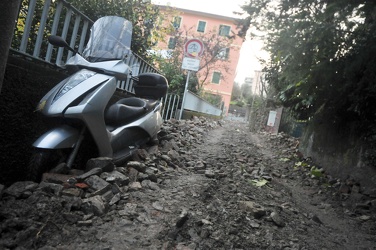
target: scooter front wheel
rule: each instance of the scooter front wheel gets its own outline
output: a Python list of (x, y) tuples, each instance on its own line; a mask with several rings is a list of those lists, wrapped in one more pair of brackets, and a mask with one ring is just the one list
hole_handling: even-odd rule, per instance
[(60, 150), (48, 149), (44, 149), (36, 148), (31, 157), (27, 170), (27, 179), (35, 182), (39, 182), (41, 180), (43, 173), (47, 172), (63, 161), (62, 157), (61, 152)]

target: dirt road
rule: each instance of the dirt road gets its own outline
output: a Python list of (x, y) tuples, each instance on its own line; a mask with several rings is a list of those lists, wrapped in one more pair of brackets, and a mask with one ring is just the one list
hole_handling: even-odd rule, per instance
[[(182, 249), (225, 249), (376, 249), (375, 225), (376, 199), (362, 193), (361, 185), (353, 180), (338, 180), (334, 177), (328, 176), (311, 162), (307, 162), (296, 154), (296, 140), (283, 135), (270, 135), (262, 133), (252, 134), (248, 131), (246, 124), (235, 122), (225, 122), (211, 129), (197, 129), (190, 132), (191, 136), (200, 139), (192, 143), (185, 141), (176, 143), (174, 157), (166, 158), (167, 165), (161, 171), (160, 162), (156, 163), (157, 181), (143, 180), (141, 186), (129, 185), (122, 195), (122, 200), (112, 204), (108, 211), (100, 216), (83, 211), (80, 206), (71, 202), (64, 202), (64, 197), (35, 190), (28, 195), (15, 198), (8, 194), (2, 196), (0, 211), (1, 230), (0, 249)], [(178, 128), (172, 134), (181, 134)]]

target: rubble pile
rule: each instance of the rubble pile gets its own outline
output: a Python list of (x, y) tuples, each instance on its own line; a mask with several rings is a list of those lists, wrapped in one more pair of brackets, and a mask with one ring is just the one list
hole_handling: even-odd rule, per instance
[(330, 176), (299, 153), (297, 140), (284, 134), (251, 133), (245, 123), (214, 121), (197, 117), (185, 121), (170, 120), (164, 123), (159, 135), (159, 144), (139, 149), (132, 159), (122, 166), (114, 166), (109, 158), (96, 158), (87, 162), (85, 171), (74, 170), (68, 175), (46, 172), (41, 183), (27, 182), (18, 182), (7, 188), (1, 187), (2, 198), (0, 202), (0, 249), (97, 249), (168, 250), (221, 249), (374, 249), (376, 197), (363, 193), (359, 184), (351, 180), (340, 180)]
[[(202, 143), (204, 134), (209, 130), (219, 126), (221, 122), (195, 117), (190, 120), (169, 120), (164, 123), (159, 134), (159, 145), (150, 146), (137, 150), (132, 159), (122, 166), (116, 167), (109, 158), (99, 158), (91, 159), (87, 162), (85, 171), (72, 169), (69, 174), (45, 173), (40, 184), (29, 181), (17, 182), (6, 188), (0, 184), (0, 194), (1, 200), (0, 215), (1, 221), (0, 232), (2, 236), (0, 240), (0, 246), (12, 249), (20, 245), (28, 248), (35, 244), (36, 239), (32, 236), (30, 242), (23, 242), (23, 239), (39, 233), (36, 228), (43, 223), (45, 216), (52, 216), (54, 220), (59, 220), (80, 226), (89, 226), (93, 224), (93, 217), (100, 216), (115, 210), (127, 203), (129, 199), (130, 193), (143, 189), (158, 190), (160, 181), (171, 172), (180, 171), (185, 165), (188, 150)], [(24, 214), (28, 214), (28, 218), (23, 218)], [(19, 228), (28, 228), (25, 232)], [(37, 211), (33, 208), (38, 205)]]
[(367, 222), (363, 224), (369, 224), (374, 223), (372, 219), (376, 210), (376, 189), (366, 189), (357, 181), (349, 176), (347, 179), (341, 179), (331, 175), (325, 171), (325, 166), (319, 166), (315, 164), (310, 157), (304, 157), (299, 150), (299, 142), (297, 139), (282, 133), (275, 135), (271, 135), (263, 134), (264, 140), (273, 150), (275, 161), (283, 162), (284, 168), (285, 178), (296, 181), (301, 185), (305, 187), (312, 187), (316, 189), (315, 193), (329, 196), (328, 202), (338, 210), (360, 221)]

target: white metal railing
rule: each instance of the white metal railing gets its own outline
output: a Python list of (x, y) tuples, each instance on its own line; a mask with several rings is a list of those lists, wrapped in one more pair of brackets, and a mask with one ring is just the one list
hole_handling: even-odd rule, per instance
[(198, 112), (216, 116), (221, 116), (222, 112), (222, 110), (209, 103), (200, 97), (196, 95), (189, 91), (187, 91), (186, 96), (186, 98), (184, 102), (184, 109), (190, 110)]
[(168, 94), (163, 98), (162, 99), (163, 106), (162, 113), (162, 117), (164, 120), (168, 120), (173, 118), (177, 118), (176, 113), (177, 109), (178, 111), (178, 107), (180, 100), (180, 96), (175, 94)]
[[(65, 0), (45, 0), (43, 6), (38, 5), (39, 0), (23, 0), (22, 6), (19, 12), (18, 20), (15, 34), (13, 39), (11, 51), (14, 53), (19, 54), (55, 65), (62, 65), (72, 56), (72, 52), (60, 48), (56, 49), (50, 44), (46, 42), (49, 35), (58, 35), (65, 39), (71, 47), (76, 48), (80, 53), (84, 50), (84, 46), (88, 39), (89, 29), (92, 25), (93, 21)], [(136, 77), (139, 73), (154, 72), (158, 72), (158, 70), (149, 64), (136, 54), (132, 52), (125, 60), (132, 68), (132, 74)], [(134, 92), (131, 77), (125, 81), (118, 82), (118, 88), (123, 89), (130, 92)]]

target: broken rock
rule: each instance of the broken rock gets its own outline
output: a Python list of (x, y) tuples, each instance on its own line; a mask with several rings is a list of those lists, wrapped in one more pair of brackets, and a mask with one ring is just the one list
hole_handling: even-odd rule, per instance
[(110, 172), (114, 170), (115, 166), (111, 158), (105, 157), (99, 157), (97, 158), (93, 158), (88, 160), (86, 164), (86, 171), (89, 171), (96, 168), (100, 168), (102, 171), (103, 172)]
[(137, 170), (139, 172), (145, 173), (146, 169), (146, 165), (144, 163), (136, 161), (131, 161), (127, 163), (127, 167), (129, 168), (133, 168)]
[(280, 227), (284, 227), (285, 225), (285, 223), (281, 217), (278, 213), (273, 211), (270, 215), (271, 218), (276, 225)]
[(89, 214), (93, 214), (99, 216), (103, 215), (106, 211), (107, 210), (105, 201), (103, 199), (100, 195), (96, 195), (98, 196), (91, 197), (83, 200), (82, 206), (81, 206), (84, 213)]
[(30, 181), (20, 181), (22, 182), (17, 182), (13, 184), (9, 187), (4, 190), (4, 194), (5, 194), (19, 198), (25, 195), (28, 196), (26, 193), (36, 190), (38, 186), (38, 184), (34, 182)]
[(90, 187), (91, 191), (97, 193), (95, 194), (99, 195), (103, 194), (112, 189), (110, 184), (104, 180), (99, 177), (100, 176), (93, 175), (86, 179), (85, 181)]
[(266, 215), (266, 210), (261, 205), (254, 203), (256, 202), (248, 201), (240, 201), (239, 204), (239, 208), (246, 211), (250, 212), (254, 217), (254, 218), (258, 219)]

